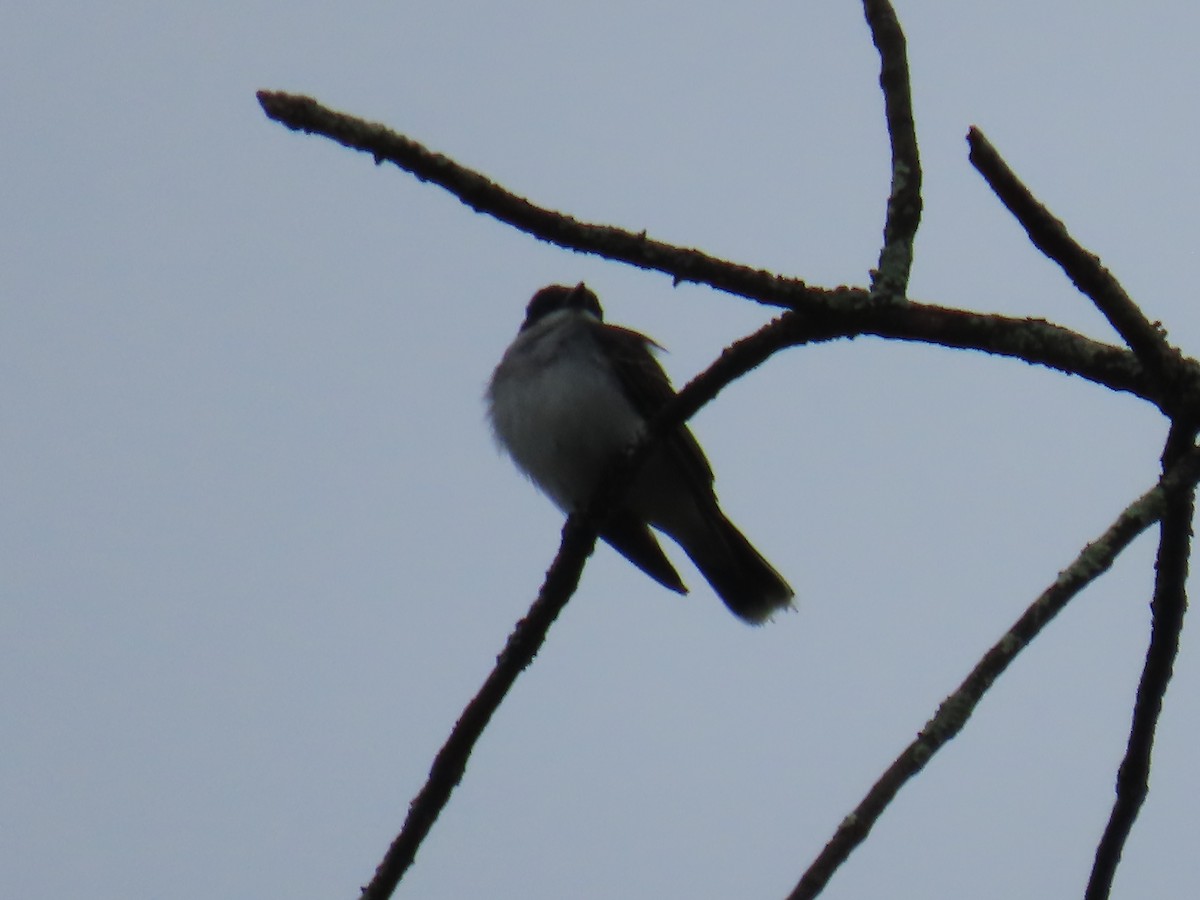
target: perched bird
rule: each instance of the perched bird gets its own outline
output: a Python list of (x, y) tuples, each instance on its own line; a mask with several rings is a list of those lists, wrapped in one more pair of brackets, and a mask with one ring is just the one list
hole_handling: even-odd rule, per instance
[[(611, 462), (644, 434), (648, 420), (676, 394), (653, 352), (659, 345), (640, 333), (605, 323), (597, 296), (582, 283), (572, 287), (554, 285), (539, 290), (528, 304), (523, 324), (494, 373), (487, 392), (488, 410), (497, 442), (553, 502), (568, 515), (586, 504)], [(732, 612), (750, 623), (760, 623), (791, 603), (793, 589), (721, 512), (713, 488), (713, 472), (697, 441), (685, 426), (662, 438), (637, 473), (623, 501), (599, 536), (661, 585), (683, 594), (688, 591), (651, 531), (650, 526), (676, 540)]]

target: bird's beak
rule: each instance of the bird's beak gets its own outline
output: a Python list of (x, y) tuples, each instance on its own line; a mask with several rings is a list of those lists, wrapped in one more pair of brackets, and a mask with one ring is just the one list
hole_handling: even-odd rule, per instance
[(575, 308), (581, 308), (584, 304), (584, 297), (587, 290), (585, 283), (581, 281), (571, 290), (566, 299), (566, 305)]

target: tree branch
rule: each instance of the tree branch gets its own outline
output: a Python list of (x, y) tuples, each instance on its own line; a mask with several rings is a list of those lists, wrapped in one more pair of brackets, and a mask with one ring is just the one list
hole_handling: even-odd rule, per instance
[(888, 0), (864, 0), (864, 13), (881, 60), (880, 85), (885, 99), (885, 116), (890, 140), (892, 159), (891, 191), (888, 201), (883, 244), (877, 269), (871, 276), (871, 298), (893, 303), (903, 301), (906, 297), (913, 258), (913, 244), (920, 221), (923, 202), (921, 192), (922, 174), (914, 122), (905, 37), (893, 7)]
[[(441, 185), (468, 206), (564, 248), (596, 254), (671, 275), (677, 282), (696, 281), (769, 305), (788, 307), (820, 318), (832, 337), (866, 333), (1005, 355), (1084, 377), (1104, 386), (1148, 399), (1167, 412), (1173, 396), (1152, 383), (1133, 354), (1043, 321), (984, 315), (912, 302), (901, 309), (885, 306), (864, 310), (869, 294), (860, 288), (822, 289), (769, 272), (738, 265), (697, 251), (648, 239), (646, 235), (608, 226), (585, 223), (527, 201), (481, 175), (385, 127), (330, 110), (308, 97), (260, 90), (258, 97), (268, 116), (295, 130), (324, 135), (350, 148), (371, 153), (377, 161), (387, 160), (421, 178)], [(1189, 395), (1179, 403), (1200, 402), (1200, 365), (1189, 359), (1182, 367), (1180, 393), (1185, 386)]]
[(936, 752), (961, 731), (985, 692), (1013, 660), (1082, 589), (1111, 567), (1113, 561), (1135, 538), (1154, 523), (1169, 514), (1175, 496), (1191, 491), (1200, 479), (1200, 450), (1192, 449), (1162, 477), (1157, 485), (1128, 506), (1100, 538), (1084, 547), (1068, 568), (1038, 597), (1006, 634), (987, 652), (956, 691), (946, 698), (915, 740), (894, 761), (851, 814), (844, 819), (829, 842), (802, 877), (787, 900), (805, 900), (818, 896), (834, 873), (864, 839), (903, 785), (925, 767)]
[[(1138, 689), (1126, 752), (1118, 771), (1116, 797), (1107, 826), (1098, 845), (1084, 900), (1107, 900), (1125, 843), (1147, 795), (1153, 743), (1167, 688), (1171, 679), (1187, 604), (1186, 589), (1195, 499), (1194, 488), (1182, 487), (1166, 495), (1156, 566), (1155, 588), (1151, 605), (1152, 617), (1151, 637)], [(1162, 456), (1165, 471), (1194, 449), (1195, 429), (1174, 426)]]
[(869, 831), (900, 788), (960, 731), (985, 692), (1031, 639), (1144, 529), (1162, 520), (1152, 635), (1127, 752), (1119, 774), (1117, 802), (1098, 852), (1088, 897), (1105, 897), (1124, 841), (1145, 795), (1154, 732), (1177, 647), (1183, 613), (1194, 487), (1200, 476), (1200, 454), (1180, 425), (1200, 403), (1200, 364), (1181, 357), (1094, 256), (1081, 247), (1015, 176), (979, 131), (970, 130), (971, 160), (1041, 251), (1058, 263), (1107, 318), (1133, 352), (1095, 341), (1046, 321), (992, 316), (906, 301), (914, 241), (921, 214), (921, 172), (913, 118), (904, 36), (888, 0), (864, 0), (864, 11), (882, 61), (880, 74), (892, 151), (892, 183), (881, 253), (869, 292), (858, 288), (823, 289), (619, 228), (590, 224), (536, 205), (475, 172), (387, 128), (330, 110), (308, 97), (263, 91), (257, 95), (267, 115), (293, 129), (322, 134), (442, 186), (470, 207), (559, 246), (616, 260), (789, 310), (781, 318), (734, 345), (681, 392), (650, 425), (646, 439), (617, 462), (586, 509), (566, 520), (561, 547), (533, 606), (512, 632), (490, 676), (466, 708), (434, 761), (427, 782), (412, 803), (404, 825), (362, 896), (368, 900), (390, 897), (462, 776), (476, 741), (519, 675), (533, 660), (576, 587), (599, 530), (656, 438), (683, 422), (728, 383), (783, 347), (866, 334), (1009, 356), (1056, 369), (1152, 401), (1175, 422), (1160, 484), (1129, 506), (1100, 539), (1088, 546), (985, 656), (844, 822), (798, 884), (791, 898), (814, 897)]
[(979, 129), (973, 127), (968, 132), (969, 158), (1000, 200), (1024, 228), (1033, 244), (1044, 254), (1059, 265), (1078, 289), (1090, 298), (1155, 379), (1170, 383), (1179, 353), (1167, 341), (1161, 330), (1150, 322), (1112, 274), (1101, 263), (1099, 258), (1085, 249), (1071, 237), (1064, 224), (1039, 202), (1018, 178)]
[[(531, 663), (544, 642), (549, 629), (576, 589), (585, 562), (608, 512), (612, 510), (648, 452), (662, 435), (689, 419), (726, 386), (783, 348), (868, 333), (915, 340), (932, 340), (950, 346), (988, 343), (987, 351), (1024, 358), (1044, 357), (1044, 365), (1080, 352), (1095, 360), (1092, 374), (1116, 389), (1139, 393), (1140, 373), (1129, 352), (1094, 342), (1048, 324), (981, 316), (927, 306), (871, 307), (859, 305), (856, 314), (823, 312), (812, 314), (791, 311), (727, 348), (710, 367), (690, 381), (648, 426), (646, 438), (615, 464), (598, 488), (596, 497), (583, 513), (571, 516), (565, 524), (560, 548), (534, 604), (512, 632), (491, 674), (465, 709), (433, 763), (428, 780), (411, 804), (406, 821), (362, 895), (363, 900), (383, 900), (391, 896), (463, 775), (474, 745), (521, 672)], [(966, 709), (971, 709), (991, 681), (981, 685), (975, 672), (942, 709), (964, 709), (963, 690), (974, 684), (978, 694)], [(1014, 657), (1021, 647), (1010, 643), (1029, 616), (1029, 612), (1001, 643)], [(924, 740), (930, 754), (954, 734), (948, 734), (939, 742)], [(891, 794), (923, 765), (923, 761), (897, 782)], [(896, 763), (879, 784), (895, 778)], [(1030, 633), (1029, 638), (1057, 611), (1057, 607)], [(1107, 564), (1089, 573), (1089, 579), (1100, 574)], [(1011, 656), (991, 676), (992, 680), (1010, 660)], [(985, 342), (976, 331), (990, 334)], [(892, 799), (887, 795), (878, 812)], [(1128, 510), (1123, 520), (1133, 521)]]
[[(1050, 368), (1065, 374), (1075, 375), (1117, 391), (1129, 393), (1152, 402), (1165, 411), (1173, 408), (1172, 397), (1153, 388), (1132, 352), (1096, 341), (1044, 320), (988, 315), (915, 302), (902, 305), (860, 305), (850, 308), (838, 303), (817, 311), (798, 311), (784, 315), (785, 322), (804, 323), (798, 343), (866, 335), (935, 345), (953, 349), (975, 350)], [(1200, 367), (1196, 367), (1196, 377), (1200, 377)]]
[(294, 130), (326, 136), (347, 147), (373, 154), (377, 164), (387, 160), (422, 180), (433, 182), (451, 192), (470, 208), (492, 216), (530, 234), (569, 249), (596, 254), (643, 268), (672, 274), (677, 284), (686, 281), (704, 283), (772, 306), (789, 307), (822, 302), (822, 291), (809, 291), (803, 281), (781, 277), (767, 271), (728, 262), (695, 249), (678, 247), (648, 238), (645, 232), (635, 233), (612, 227), (586, 224), (564, 214), (538, 206), (457, 162), (383, 126), (330, 110), (310, 97), (262, 90), (256, 95), (267, 116)]
[(467, 762), (477, 741), (518, 676), (533, 660), (544, 642), (549, 629), (576, 589), (585, 562), (595, 546), (596, 531), (572, 517), (565, 523), (560, 549), (530, 610), (516, 625), (488, 678), (463, 711), (446, 742), (436, 755), (426, 782), (412, 802), (402, 829), (390, 846), (369, 884), (362, 889), (362, 900), (384, 900), (391, 897), (404, 874), (414, 861), (417, 851), (464, 775)]

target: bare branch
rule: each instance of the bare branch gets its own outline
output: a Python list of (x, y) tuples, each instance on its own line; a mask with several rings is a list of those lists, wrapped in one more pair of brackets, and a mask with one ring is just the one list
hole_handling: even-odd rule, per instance
[(880, 83), (885, 101), (885, 114), (892, 153), (892, 178), (882, 247), (877, 270), (872, 273), (871, 296), (889, 302), (901, 302), (906, 296), (913, 258), (913, 244), (920, 221), (923, 203), (921, 192), (922, 174), (914, 122), (905, 37), (894, 10), (888, 0), (864, 0), (865, 15), (881, 60)]
[[(1186, 590), (1195, 499), (1194, 489), (1183, 488), (1166, 496), (1156, 567), (1156, 579), (1153, 599), (1151, 638), (1138, 690), (1126, 753), (1118, 771), (1116, 799), (1106, 828), (1098, 845), (1084, 900), (1107, 900), (1125, 843), (1147, 795), (1154, 738), (1166, 691), (1172, 675), (1187, 605)], [(1195, 430), (1174, 426), (1162, 458), (1164, 469), (1168, 469), (1193, 446)]]
[(571, 517), (564, 527), (560, 549), (530, 610), (516, 625), (488, 678), (466, 707), (434, 760), (426, 783), (411, 803), (403, 828), (389, 848), (370, 883), (362, 889), (362, 900), (387, 900), (415, 858), (417, 851), (463, 776), (468, 759), (477, 741), (518, 676), (533, 660), (544, 642), (549, 629), (576, 589), (585, 561), (594, 548), (597, 532)]
[[(975, 346), (999, 354), (1039, 359), (1046, 365), (1077, 356), (1093, 359), (1091, 376), (1116, 389), (1139, 393), (1140, 373), (1131, 353), (1098, 343), (1047, 324), (982, 316), (928, 306), (876, 307), (857, 305), (855, 314), (826, 311), (816, 315), (791, 311), (726, 349), (714, 363), (685, 386), (648, 426), (646, 439), (619, 461), (597, 489), (597, 496), (582, 515), (571, 516), (564, 527), (562, 543), (535, 603), (515, 628), (487, 681), (465, 709), (434, 762), (427, 782), (412, 803), (404, 825), (362, 895), (365, 900), (389, 898), (462, 777), (475, 743), (520, 673), (532, 662), (552, 625), (577, 586), (584, 563), (594, 547), (597, 531), (657, 439), (692, 416), (724, 387), (785, 347), (871, 333), (913, 340), (932, 340), (950, 346)], [(976, 688), (980, 696), (990, 682)], [(1020, 634), (1020, 622), (1010, 634)]]
[[(538, 237), (567, 248), (592, 253), (672, 275), (676, 281), (696, 281), (770, 305), (785, 306), (819, 318), (831, 337), (872, 334), (1010, 356), (1080, 376), (1116, 390), (1126, 391), (1149, 400), (1167, 412), (1171, 397), (1150, 380), (1132, 354), (1043, 321), (979, 314), (916, 303), (903, 306), (868, 304), (868, 292), (854, 288), (822, 289), (763, 270), (738, 265), (694, 250), (651, 240), (641, 233), (579, 221), (516, 196), (488, 178), (385, 127), (330, 110), (308, 97), (260, 90), (258, 97), (268, 115), (293, 129), (327, 136), (350, 148), (364, 151), (444, 187), (467, 205)], [(1180, 367), (1192, 397), (1200, 397), (1200, 366), (1190, 359)]]
[(328, 109), (310, 97), (259, 90), (257, 97), (268, 116), (294, 130), (325, 135), (349, 148), (371, 153), (377, 162), (389, 161), (424, 181), (431, 181), (451, 192), (473, 210), (487, 214), (551, 243), (672, 275), (677, 284), (684, 281), (699, 282), (773, 306), (792, 307), (822, 302), (821, 291), (810, 292), (802, 281), (722, 260), (694, 249), (678, 247), (648, 238), (645, 232), (636, 233), (608, 226), (583, 223), (569, 216), (535, 205), (477, 173), (378, 123), (372, 123)]
[(1038, 201), (1007, 165), (980, 130), (971, 127), (967, 137), (970, 150), (969, 158), (999, 198), (1025, 229), (1032, 243), (1060, 266), (1079, 290), (1090, 298), (1155, 379), (1171, 381), (1179, 354), (1167, 341), (1161, 330), (1153, 325), (1096, 256), (1085, 249), (1073, 239), (1062, 222)]
[(935, 753), (961, 731), (983, 695), (1014, 659), (1081, 590), (1107, 570), (1118, 555), (1142, 532), (1168, 514), (1178, 493), (1191, 491), (1200, 479), (1200, 450), (1193, 449), (1183, 456), (1155, 486), (1127, 507), (1101, 537), (1086, 546), (1068, 568), (1038, 597), (1007, 633), (988, 651), (956, 691), (948, 696), (915, 740), (894, 761), (852, 813), (848, 815), (789, 896), (789, 900), (806, 900), (817, 896), (843, 862), (864, 839), (903, 785), (926, 766)]
[[(486, 683), (464, 711), (433, 764), (428, 781), (411, 805), (406, 822), (362, 896), (371, 900), (390, 896), (461, 778), (473, 746), (519, 674), (532, 661), (575, 588), (603, 522), (656, 437), (678, 426), (729, 382), (784, 347), (862, 335), (923, 342), (1022, 359), (1147, 399), (1176, 421), (1200, 403), (1200, 363), (1180, 357), (1092, 255), (1080, 247), (1020, 183), (978, 131), (971, 131), (971, 159), (1041, 250), (1055, 260), (1104, 313), (1133, 352), (1099, 342), (1045, 321), (986, 315), (906, 301), (914, 238), (921, 216), (921, 173), (913, 123), (904, 37), (888, 0), (864, 0), (864, 7), (881, 60), (881, 76), (892, 148), (893, 178), (880, 261), (869, 292), (859, 288), (823, 289), (619, 228), (585, 223), (528, 201), (481, 175), (387, 128), (330, 110), (307, 97), (264, 91), (257, 96), (268, 115), (291, 128), (324, 135), (440, 185), (467, 205), (548, 242), (671, 275), (677, 282), (694, 281), (790, 311), (736, 345), (680, 392), (649, 428), (647, 438), (613, 467), (586, 511), (567, 519), (559, 552), (529, 613), (517, 624)], [(1177, 645), (1183, 606), (1193, 488), (1200, 475), (1200, 450), (1189, 447), (1164, 456), (1164, 475), (1158, 486), (1139, 499), (1046, 590), (939, 709), (915, 741), (887, 770), (801, 879), (791, 897), (814, 897), (869, 831), (894, 796), (964, 724), (987, 689), (1029, 641), (1142, 530), (1163, 519), (1153, 636), (1112, 822), (1097, 854), (1097, 871), (1115, 862), (1144, 795), (1153, 733)], [(1111, 871), (1092, 878), (1106, 897)]]
[[(1018, 359), (1031, 364), (1049, 367), (1065, 374), (1076, 375), (1116, 391), (1127, 392), (1147, 400), (1167, 411), (1172, 396), (1158, 392), (1149, 382), (1136, 358), (1129, 351), (1093, 340), (1046, 321), (983, 314), (914, 302), (901, 305), (851, 305), (834, 302), (819, 312), (799, 312), (783, 317), (788, 321), (804, 322), (804, 343), (819, 339), (848, 338), (865, 335), (932, 344), (955, 349), (967, 349)], [(1200, 378), (1200, 366), (1191, 363), (1188, 370), (1190, 377)]]

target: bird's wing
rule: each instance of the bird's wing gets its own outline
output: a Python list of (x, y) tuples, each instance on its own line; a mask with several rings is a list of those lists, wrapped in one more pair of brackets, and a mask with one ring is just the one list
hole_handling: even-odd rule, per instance
[(687, 594), (688, 590), (675, 569), (667, 558), (653, 533), (645, 523), (626, 510), (617, 510), (600, 533), (604, 540), (644, 572), (662, 585), (681, 594)]
[[(642, 417), (649, 421), (676, 395), (666, 373), (654, 355), (653, 350), (662, 348), (651, 339), (637, 332), (617, 326), (597, 324), (595, 334), (613, 363), (615, 373), (627, 398)], [(710, 491), (714, 478), (712, 470), (699, 444), (686, 426), (681, 426), (672, 434), (664, 437), (662, 444), (665, 450), (677, 460), (692, 482), (706, 491)]]

